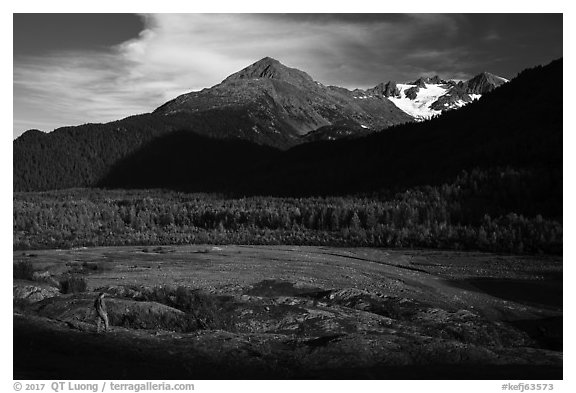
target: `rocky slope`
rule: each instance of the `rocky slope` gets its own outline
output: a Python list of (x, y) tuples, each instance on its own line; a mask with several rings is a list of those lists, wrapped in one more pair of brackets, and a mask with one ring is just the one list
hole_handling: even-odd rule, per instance
[(504, 78), (495, 75), (487, 72), (483, 72), (468, 81), (465, 86), (467, 93), (472, 94), (484, 94), (491, 91), (495, 88), (509, 81)]
[(280, 135), (285, 136), (295, 144), (301, 141), (300, 136), (327, 126), (346, 123), (352, 128), (368, 128), (374, 130), (380, 130), (395, 124), (412, 121), (412, 117), (395, 106), (385, 96), (374, 96), (362, 101), (352, 92), (343, 88), (327, 87), (315, 81), (306, 73), (296, 69), (287, 67), (274, 59), (267, 57), (226, 78), (223, 82), (211, 88), (182, 95), (156, 109), (154, 113), (169, 117), (175, 114), (193, 114), (217, 108), (221, 110), (227, 108), (243, 111), (248, 119), (247, 129), (229, 130), (229, 137), (242, 134), (242, 138), (258, 143), (264, 139), (272, 140)]
[(397, 83), (393, 81), (381, 83), (373, 88), (363, 91), (358, 89), (356, 98), (360, 99), (381, 98), (385, 97), (394, 103), (397, 107), (417, 120), (425, 120), (446, 111), (459, 108), (481, 97), (481, 95), (489, 92), (509, 81), (489, 73), (484, 72), (466, 81), (443, 80), (437, 75), (433, 77), (421, 77), (411, 83)]

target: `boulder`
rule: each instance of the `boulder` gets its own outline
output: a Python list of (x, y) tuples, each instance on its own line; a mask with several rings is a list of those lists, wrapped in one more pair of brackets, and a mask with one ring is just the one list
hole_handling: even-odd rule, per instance
[(59, 289), (44, 283), (35, 283), (31, 282), (15, 281), (13, 284), (13, 300), (25, 301), (29, 303), (35, 303), (41, 301), (45, 299), (54, 297), (59, 295)]

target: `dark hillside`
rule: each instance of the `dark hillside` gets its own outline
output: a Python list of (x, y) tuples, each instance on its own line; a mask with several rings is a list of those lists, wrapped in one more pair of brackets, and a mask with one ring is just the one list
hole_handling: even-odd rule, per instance
[[(136, 116), (108, 124), (63, 128), (49, 135), (32, 130), (14, 142), (14, 191), (25, 191), (96, 185), (121, 188), (165, 187), (190, 191), (213, 191), (241, 195), (264, 195), (295, 196), (391, 193), (422, 185), (435, 185), (450, 182), (463, 171), (503, 168), (522, 171), (524, 178), (536, 179), (519, 185), (499, 184), (500, 189), (514, 189), (511, 206), (525, 205), (524, 212), (533, 214), (535, 209), (528, 206), (539, 206), (537, 212), (559, 218), (562, 211), (562, 94), (550, 92), (549, 86), (562, 86), (562, 59), (547, 65), (524, 71), (518, 77), (485, 95), (478, 101), (458, 110), (451, 111), (429, 121), (396, 126), (363, 138), (307, 143), (284, 152), (260, 146), (266, 141), (237, 143), (226, 136), (229, 129), (250, 129), (252, 120), (243, 111), (215, 110), (194, 114), (162, 116), (152, 114)], [(213, 139), (197, 136), (188, 129), (200, 135), (208, 135)]]
[(302, 135), (329, 125), (346, 123), (352, 126), (352, 131), (366, 127), (375, 131), (396, 124), (413, 121), (412, 117), (405, 113), (384, 97), (359, 100), (349, 91), (342, 88), (335, 90), (317, 83), (306, 73), (283, 65), (274, 59), (265, 58), (230, 76), (216, 86), (179, 96), (156, 109), (153, 113), (140, 115), (104, 124), (87, 124), (75, 127), (64, 127), (47, 134), (34, 130), (29, 131), (14, 141), (14, 191), (37, 191), (75, 187), (88, 187), (102, 183), (104, 176), (121, 160), (125, 160), (156, 138), (178, 130), (185, 130), (216, 139), (245, 140), (254, 144), (284, 149), (306, 142)]
[[(243, 131), (248, 132), (252, 126), (248, 117), (241, 111), (216, 109), (196, 114), (180, 114), (167, 117), (153, 114), (147, 114), (132, 116), (122, 120), (104, 124), (87, 124), (75, 127), (64, 127), (47, 134), (36, 130), (29, 130), (13, 142), (13, 191), (37, 191), (69, 188), (74, 187), (90, 187), (101, 183), (110, 170), (146, 146), (157, 138), (178, 130), (193, 130), (199, 135), (209, 135), (215, 139), (228, 139), (229, 130), (233, 129), (238, 131), (238, 135), (231, 140), (242, 139)], [(270, 143), (263, 135), (256, 143), (263, 145)]]
[(423, 184), (438, 184), (456, 176), (461, 171), (476, 168), (507, 167), (532, 169), (546, 174), (541, 184), (546, 186), (546, 193), (557, 202), (557, 208), (561, 210), (562, 178), (562, 94), (550, 94), (549, 85), (562, 86), (562, 61), (558, 60), (544, 67), (538, 67), (522, 72), (516, 79), (487, 94), (477, 102), (458, 110), (448, 112), (432, 120), (416, 124), (404, 124), (361, 139), (311, 143), (295, 147), (284, 154), (264, 171), (253, 175), (247, 189), (265, 184), (269, 193), (291, 195), (338, 194), (356, 192), (369, 192), (384, 189), (400, 189)]
[(238, 188), (243, 187), (242, 182), (249, 172), (258, 171), (279, 152), (275, 149), (241, 140), (220, 140), (202, 136), (189, 131), (175, 131), (155, 139), (145, 145), (140, 149), (117, 162), (109, 173), (98, 185), (111, 188), (162, 188), (183, 189), (196, 192), (219, 192), (234, 193)]

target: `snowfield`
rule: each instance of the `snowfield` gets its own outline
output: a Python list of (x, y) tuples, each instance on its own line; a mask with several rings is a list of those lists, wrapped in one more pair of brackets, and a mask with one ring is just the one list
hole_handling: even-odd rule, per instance
[[(430, 107), (442, 97), (449, 93), (453, 88), (452, 84), (446, 83), (435, 84), (431, 83), (427, 83), (417, 91), (415, 100), (407, 97), (406, 93), (409, 89), (417, 87), (415, 84), (399, 83), (396, 86), (400, 92), (400, 97), (391, 96), (387, 98), (401, 110), (419, 121), (428, 119), (435, 115), (441, 114), (441, 112), (462, 107), (471, 102), (460, 99), (452, 101), (449, 97), (448, 102), (443, 103), (441, 110), (433, 109)], [(362, 100), (379, 97), (358, 89), (353, 92), (355, 99)], [(472, 101), (478, 100), (482, 94), (468, 94)], [(493, 76), (505, 82), (509, 82), (505, 78)], [(362, 125), (363, 129), (367, 127)]]
[[(391, 101), (400, 109), (419, 120), (423, 120), (431, 118), (434, 115), (440, 114), (443, 111), (431, 109), (430, 106), (442, 96), (449, 92), (451, 86), (444, 84), (426, 84), (426, 88), (420, 88), (414, 101), (406, 96), (406, 91), (416, 85), (404, 84), (398, 84), (397, 86), (400, 91), (401, 98), (395, 97), (389, 97), (390, 102)], [(448, 109), (465, 106), (467, 103), (462, 100), (458, 100), (453, 105), (445, 104), (443, 105)], [(481, 94), (469, 94), (473, 101), (480, 98)]]
[(441, 85), (427, 84), (426, 88), (422, 88), (418, 91), (416, 99), (412, 100), (406, 96), (406, 91), (416, 85), (402, 84), (398, 84), (397, 86), (400, 91), (401, 98), (393, 97), (388, 98), (400, 109), (417, 119), (424, 120), (441, 113), (441, 111), (431, 109), (430, 105), (434, 103), (440, 97), (447, 93), (449, 89), (447, 85)]

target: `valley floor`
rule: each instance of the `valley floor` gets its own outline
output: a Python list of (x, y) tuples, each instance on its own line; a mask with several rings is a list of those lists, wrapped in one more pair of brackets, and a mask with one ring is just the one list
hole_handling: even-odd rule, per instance
[[(439, 379), (562, 379), (562, 257), (516, 256), (467, 252), (280, 246), (194, 246), (134, 247), (112, 247), (14, 252), (14, 263), (30, 262), (43, 281), (14, 280), (14, 379), (245, 379), (282, 378)], [(198, 321), (199, 314), (179, 307), (177, 286), (198, 290), (205, 302), (196, 306), (205, 310), (212, 309), (211, 319), (220, 318), (194, 328), (188, 323), (190, 314)], [(112, 326), (108, 333), (97, 333), (91, 306), (97, 292), (108, 292), (107, 303)], [(61, 294), (51, 284), (70, 274), (83, 277), (88, 285), (86, 293)], [(158, 296), (159, 288), (169, 294), (164, 300)]]

